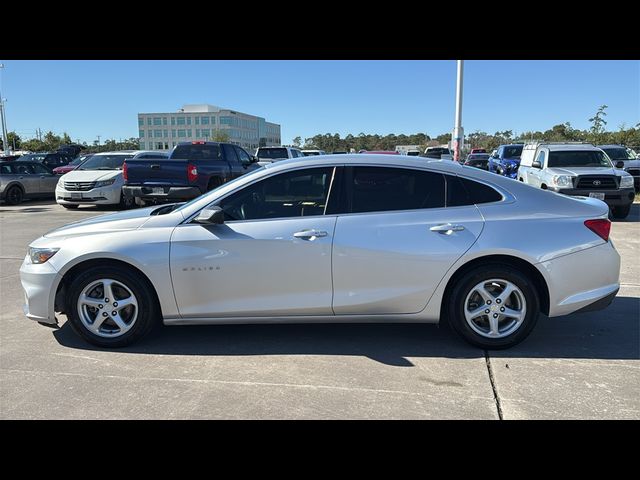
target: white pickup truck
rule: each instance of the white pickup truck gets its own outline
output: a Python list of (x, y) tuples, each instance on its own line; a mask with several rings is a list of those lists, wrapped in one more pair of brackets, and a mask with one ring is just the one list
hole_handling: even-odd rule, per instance
[(566, 195), (592, 197), (602, 200), (610, 207), (611, 215), (615, 218), (622, 219), (627, 217), (635, 196), (633, 177), (622, 169), (623, 164), (615, 168), (607, 155), (600, 149), (591, 144), (579, 143), (549, 143), (526, 144), (523, 149), (517, 176), (519, 180), (530, 185)]

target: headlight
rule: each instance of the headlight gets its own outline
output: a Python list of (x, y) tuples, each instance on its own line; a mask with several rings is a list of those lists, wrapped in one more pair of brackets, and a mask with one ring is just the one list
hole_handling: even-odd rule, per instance
[(116, 177), (115, 177), (108, 180), (98, 181), (96, 182), (95, 187), (101, 187), (108, 186), (114, 184)]
[(41, 264), (46, 262), (54, 255), (59, 251), (59, 248), (35, 248), (31, 247), (29, 250), (29, 255), (33, 264)]
[(569, 175), (554, 175), (552, 181), (553, 179), (553, 184), (558, 187), (573, 187), (573, 177)]
[(620, 181), (620, 188), (630, 188), (634, 186), (634, 180), (632, 176), (630, 175), (624, 175), (626, 176), (621, 176)]

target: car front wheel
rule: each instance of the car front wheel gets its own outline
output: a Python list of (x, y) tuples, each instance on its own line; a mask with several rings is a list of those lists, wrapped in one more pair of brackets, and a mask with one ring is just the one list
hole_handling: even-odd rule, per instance
[(160, 315), (155, 295), (147, 280), (133, 270), (117, 266), (98, 266), (78, 275), (70, 284), (66, 311), (72, 327), (80, 336), (92, 344), (104, 347), (123, 347), (137, 341), (149, 332)]
[(535, 326), (540, 309), (538, 293), (528, 278), (517, 269), (506, 265), (488, 264), (477, 267), (466, 273), (456, 284), (449, 298), (448, 306), (449, 320), (453, 328), (468, 342), (483, 349), (502, 349), (512, 347), (526, 338)]
[(630, 205), (614, 207), (611, 209), (612, 217), (616, 219), (624, 219), (629, 215), (631, 208), (631, 204), (628, 204)]

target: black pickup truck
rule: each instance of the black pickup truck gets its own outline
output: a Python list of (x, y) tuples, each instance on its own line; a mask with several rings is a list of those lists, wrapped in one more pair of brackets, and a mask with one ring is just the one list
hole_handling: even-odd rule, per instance
[(171, 153), (168, 159), (147, 159), (127, 160), (123, 167), (124, 185), (122, 189), (123, 195), (128, 198), (133, 197), (138, 205), (171, 201), (180, 201), (192, 199), (227, 182), (259, 167), (256, 163), (256, 159), (239, 146), (227, 143), (200, 141), (178, 143)]

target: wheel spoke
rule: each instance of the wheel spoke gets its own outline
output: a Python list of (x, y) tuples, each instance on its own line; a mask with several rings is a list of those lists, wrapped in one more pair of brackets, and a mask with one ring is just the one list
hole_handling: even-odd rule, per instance
[(98, 314), (91, 325), (91, 329), (94, 333), (98, 333), (99, 330), (102, 324), (106, 318), (99, 313)]
[(467, 310), (465, 310), (465, 314), (468, 320), (471, 320), (478, 317), (482, 315), (486, 315), (485, 311), (486, 307), (484, 305), (471, 311)]
[(80, 302), (85, 305), (92, 307), (99, 308), (100, 305), (103, 305), (103, 299), (98, 299), (90, 297), (86, 295), (82, 295), (80, 299)]
[(522, 317), (522, 311), (514, 310), (510, 308), (506, 307), (504, 312), (502, 312), (503, 317), (517, 319), (515, 320), (520, 320)]
[(111, 315), (112, 320), (114, 321), (121, 331), (121, 333), (128, 329), (128, 326), (124, 321), (121, 316), (117, 313), (116, 315)]
[(113, 283), (113, 281), (109, 280), (104, 280), (103, 283), (104, 294), (105, 300), (109, 299), (109, 302), (113, 302), (115, 300), (112, 287)]
[(484, 285), (483, 285), (476, 289), (478, 294), (482, 297), (485, 302), (495, 300), (495, 298), (492, 293), (488, 291)]
[(119, 300), (117, 300), (117, 308), (115, 305), (113, 308), (118, 311), (122, 310), (122, 309), (132, 305), (137, 308), (137, 302), (135, 298), (134, 297), (130, 297), (125, 299)]
[(491, 315), (487, 318), (489, 318), (490, 330), (490, 335), (493, 336), (498, 336), (499, 332), (499, 318), (493, 317), (493, 315)]
[(504, 304), (513, 292), (514, 292), (515, 288), (512, 284), (508, 283), (507, 283), (505, 288), (496, 299), (500, 299), (502, 304)]

